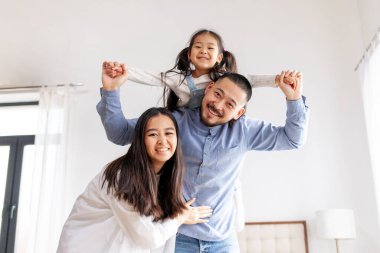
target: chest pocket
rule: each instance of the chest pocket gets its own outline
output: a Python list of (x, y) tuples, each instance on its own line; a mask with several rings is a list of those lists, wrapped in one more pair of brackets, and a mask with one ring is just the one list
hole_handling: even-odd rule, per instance
[(237, 159), (238, 156), (241, 156), (241, 148), (238, 146), (234, 146), (230, 148), (225, 148), (219, 147), (217, 150), (217, 168), (218, 170), (222, 170), (227, 167), (230, 167), (232, 162)]

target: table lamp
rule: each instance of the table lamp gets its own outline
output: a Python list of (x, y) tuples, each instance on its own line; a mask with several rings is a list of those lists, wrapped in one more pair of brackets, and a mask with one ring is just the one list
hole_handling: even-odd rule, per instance
[(339, 240), (344, 239), (356, 239), (355, 223), (353, 210), (347, 209), (328, 209), (326, 210), (321, 210), (316, 212), (316, 217), (317, 235), (322, 238), (327, 239), (334, 239), (336, 243), (336, 247), (337, 253), (339, 253)]

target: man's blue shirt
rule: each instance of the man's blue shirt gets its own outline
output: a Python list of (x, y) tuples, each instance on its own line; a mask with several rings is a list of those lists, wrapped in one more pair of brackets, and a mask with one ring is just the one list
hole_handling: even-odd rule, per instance
[[(234, 185), (239, 173), (240, 164), (246, 152), (252, 150), (285, 150), (294, 149), (302, 146), (306, 138), (306, 132), (308, 117), (308, 110), (304, 98), (294, 101), (287, 101), (286, 126), (277, 127), (263, 121), (248, 118), (244, 116), (232, 124), (228, 123), (212, 127), (205, 126), (200, 119), (200, 109), (181, 108), (173, 113), (179, 126), (186, 169), (185, 173), (183, 194), (186, 201), (196, 197), (195, 206), (208, 205), (213, 209), (213, 213), (207, 223), (192, 225), (182, 225), (179, 229), (180, 233), (200, 240), (213, 241), (223, 240), (229, 236), (234, 228), (234, 222), (235, 212), (233, 199)], [(109, 140), (120, 145), (130, 144), (133, 138), (134, 130), (137, 119), (126, 119), (121, 109), (119, 91), (102, 91), (102, 98), (97, 107)]]

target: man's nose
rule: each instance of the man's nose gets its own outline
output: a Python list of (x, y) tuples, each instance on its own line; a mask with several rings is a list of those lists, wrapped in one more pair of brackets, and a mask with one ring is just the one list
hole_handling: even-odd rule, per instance
[(214, 104), (215, 109), (218, 109), (216, 110), (221, 111), (223, 108), (223, 104), (224, 104), (222, 100), (218, 100), (220, 101), (215, 101)]

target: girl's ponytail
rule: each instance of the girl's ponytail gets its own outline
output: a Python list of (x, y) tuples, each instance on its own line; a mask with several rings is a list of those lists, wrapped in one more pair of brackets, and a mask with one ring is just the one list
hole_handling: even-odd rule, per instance
[(186, 76), (191, 74), (190, 62), (188, 58), (189, 48), (190, 47), (186, 47), (177, 55), (176, 62), (175, 66), (167, 72), (170, 72), (176, 70), (174, 69), (178, 69), (182, 75)]
[(225, 69), (225, 71), (230, 72), (237, 72), (237, 67), (236, 60), (233, 54), (230, 52), (226, 50), (223, 50), (223, 59), (221, 63)]
[[(183, 79), (180, 81), (179, 86), (185, 79), (185, 77), (191, 74), (190, 62), (188, 58), (189, 48), (190, 47), (187, 47), (180, 51), (180, 52), (177, 56), (175, 66), (161, 75), (161, 80), (164, 84), (165, 82), (165, 77), (168, 73), (172, 72), (183, 75)], [(169, 88), (165, 85), (164, 86), (163, 96), (164, 106), (167, 107), (170, 111), (174, 111), (177, 107), (177, 104), (179, 99), (177, 95)]]
[(223, 58), (221, 62), (220, 63), (216, 63), (212, 70), (211, 69), (209, 74), (211, 80), (215, 81), (222, 75), (226, 72), (237, 72), (237, 66), (236, 61), (234, 56), (231, 52), (224, 50), (223, 51)]

